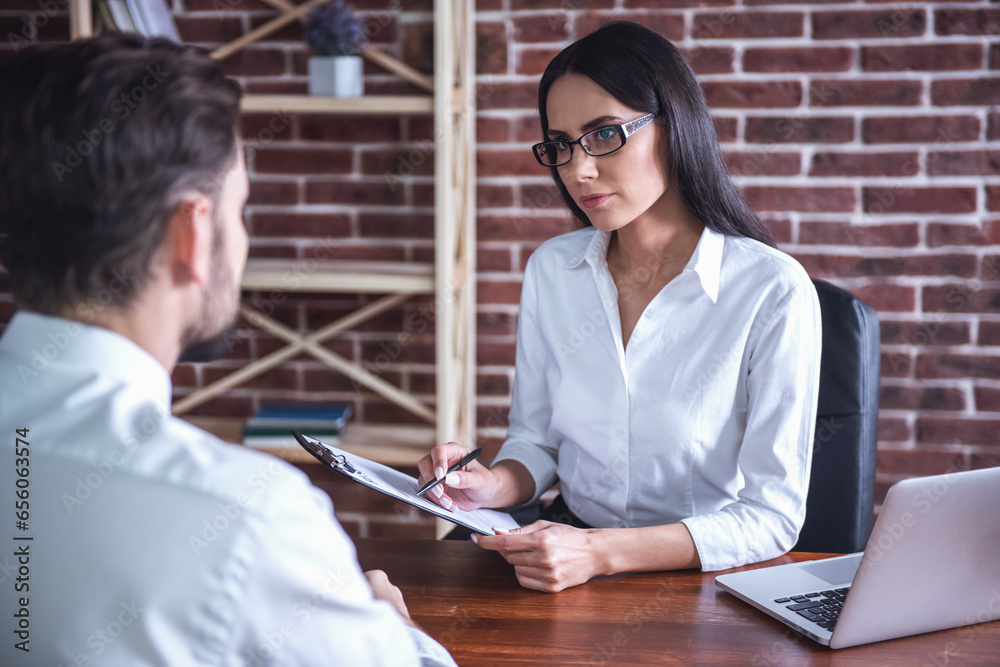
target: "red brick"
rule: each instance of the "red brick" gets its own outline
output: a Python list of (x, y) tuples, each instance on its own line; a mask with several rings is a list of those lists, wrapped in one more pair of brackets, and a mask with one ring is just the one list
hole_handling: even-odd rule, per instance
[(848, 11), (812, 12), (812, 35), (814, 39), (889, 38), (903, 38), (920, 36), (926, 32), (927, 16), (923, 9), (902, 8), (870, 11)]
[(960, 389), (949, 387), (903, 387), (891, 386), (882, 386), (880, 393), (879, 409), (942, 411), (961, 411), (965, 409), (965, 393)]
[(511, 186), (507, 185), (490, 185), (478, 184), (476, 190), (478, 208), (505, 208), (513, 205), (513, 191)]
[(896, 223), (881, 225), (858, 225), (829, 221), (804, 221), (799, 224), (799, 242), (805, 244), (843, 245), (869, 247), (875, 246), (912, 247), (919, 243), (919, 226), (915, 223)]
[(374, 181), (334, 180), (312, 180), (306, 183), (306, 194), (305, 201), (309, 203), (339, 203), (353, 205), (369, 204), (376, 205), (394, 204), (401, 205), (405, 203), (405, 193), (403, 188), (388, 182), (384, 178)]
[(986, 450), (982, 451), (971, 451), (969, 459), (969, 469), (972, 470), (995, 467), (1000, 467), (1000, 452)]
[(269, 147), (256, 152), (253, 161), (253, 171), (260, 173), (293, 174), (316, 174), (349, 173), (352, 167), (352, 155), (350, 150), (299, 148), (275, 148)]
[(225, 43), (242, 36), (243, 32), (241, 20), (235, 16), (224, 16), (217, 14), (209, 18), (186, 16), (175, 16), (175, 23), (181, 38), (182, 42), (205, 43)]
[(972, 418), (945, 418), (919, 417), (916, 424), (917, 441), (921, 443), (936, 444), (994, 445), (1000, 445), (1000, 420), (996, 420)]
[(520, 281), (509, 281), (480, 279), (477, 284), (477, 302), (481, 303), (500, 304), (511, 304), (515, 305), (519, 303), (521, 291), (521, 285)]
[(274, 141), (287, 141), (293, 138), (293, 130), (292, 115), (285, 113), (278, 112), (269, 114), (263, 113), (241, 114), (239, 121), (240, 129), (240, 134), (248, 144), (244, 146), (245, 150), (251, 147), (255, 150), (259, 150)]
[(738, 122), (736, 118), (713, 116), (713, 122), (717, 136), (720, 142), (728, 142), (735, 141), (737, 134)]
[(936, 255), (922, 254), (902, 257), (881, 258), (865, 257), (854, 267), (854, 275), (865, 276), (948, 276), (971, 277), (976, 274), (976, 257), (972, 255), (958, 255), (952, 254)]
[(493, 271), (508, 272), (513, 269), (513, 261), (510, 250), (506, 248), (487, 248), (479, 247), (477, 250), (477, 269), (481, 272), (488, 272)]
[[(483, 342), (481, 341), (477, 343), (476, 353), (478, 366), (513, 366), (515, 358), (515, 343), (501, 343)], [(478, 421), (481, 427), (485, 425), (483, 421)]]
[(1000, 356), (951, 354), (922, 352), (917, 359), (916, 373), (918, 378), (973, 378), (994, 379), (1000, 376)]
[(949, 312), (1000, 313), (1000, 289), (983, 287), (978, 282), (970, 284), (952, 284), (937, 286), (926, 286), (923, 291), (922, 307), (925, 312)]
[(317, 142), (359, 143), (366, 142), (395, 142), (401, 139), (399, 118), (382, 116), (316, 115), (299, 115), (299, 127), (298, 138), (306, 141)]
[(729, 47), (707, 47), (699, 44), (692, 47), (679, 49), (696, 75), (716, 74), (733, 72), (735, 55), (733, 49)]
[(476, 35), (475, 53), (476, 57), (476, 74), (507, 74), (508, 51), (507, 50), (508, 40), (504, 23), (489, 23), (477, 22), (475, 27)]
[(923, 476), (948, 473), (964, 469), (964, 458), (960, 452), (924, 450), (896, 449), (887, 449), (879, 448), (877, 455), (877, 468), (880, 473), (895, 475), (912, 476)]
[(979, 139), (980, 121), (976, 116), (897, 116), (895, 117), (871, 117), (862, 119), (862, 138), (867, 143), (922, 143), (931, 142), (948, 143), (962, 141), (975, 141)]
[(869, 304), (879, 313), (888, 312), (913, 312), (915, 304), (915, 289), (911, 287), (882, 283), (862, 286), (852, 290), (856, 296)]
[[(511, 0), (511, 9), (515, 11), (528, 10), (541, 10), (546, 9), (565, 10), (569, 8), (580, 6), (582, 4), (573, 0), (569, 3), (565, 0)], [(614, 0), (591, 0), (586, 3), (588, 8), (605, 9), (611, 9), (614, 5)]]
[(982, 321), (979, 326), (978, 341), (980, 345), (1000, 346), (1000, 322), (994, 322)]
[(273, 76), (287, 73), (287, 60), (285, 52), (274, 48), (256, 48), (251, 46), (235, 53), (221, 62), (227, 75), (232, 76)]
[(538, 76), (542, 74), (550, 62), (561, 49), (555, 48), (528, 48), (522, 50), (518, 53), (516, 71), (517, 74)]
[(537, 109), (537, 82), (511, 82), (489, 82), (479, 82), (477, 86), (477, 107), (482, 110), (518, 108), (523, 109)]
[(433, 363), (435, 356), (435, 346), (433, 341), (422, 341), (413, 336), (408, 338), (397, 334), (388, 340), (379, 341), (365, 340), (361, 342), (361, 359), (367, 361), (369, 366), (374, 364), (375, 369), (392, 364), (423, 363)]
[(862, 188), (862, 203), (865, 212), (874, 214), (891, 213), (970, 213), (976, 211), (976, 189), (969, 187), (890, 187), (882, 188), (873, 186)]
[(505, 312), (480, 312), (477, 316), (477, 335), (482, 336), (510, 336), (515, 334), (516, 318), (513, 314)]
[(992, 70), (1000, 69), (1000, 45), (996, 44), (991, 44), (989, 49), (988, 60), (988, 68)]
[(849, 212), (855, 209), (855, 194), (852, 188), (834, 187), (827, 188), (819, 187), (777, 187), (753, 186), (745, 189), (745, 196), (753, 209), (763, 211), (789, 211), (812, 212)]
[(244, 93), (249, 94), (276, 95), (304, 95), (308, 93), (308, 84), (304, 82), (284, 80), (276, 81), (258, 81), (251, 79), (244, 84)]
[(986, 204), (987, 210), (994, 211), (1000, 210), (1000, 186), (994, 185), (985, 185)]
[(941, 320), (916, 321), (898, 321), (882, 319), (880, 323), (880, 337), (882, 345), (963, 345), (971, 342), (971, 336), (969, 324), (965, 322), (952, 322), (942, 318)]
[(509, 378), (506, 375), (481, 373), (477, 375), (477, 395), (484, 396), (486, 395), (508, 397), (511, 391)]
[(775, 242), (779, 247), (783, 244), (790, 244), (792, 241), (792, 222), (787, 218), (783, 218), (776, 216), (762, 216), (762, 220), (771, 231)]
[(478, 116), (476, 120), (476, 141), (480, 143), (503, 142), (509, 141), (511, 137), (511, 122), (507, 119)]
[[(219, 396), (185, 413), (186, 416), (240, 417), (247, 418), (254, 414), (253, 399), (246, 397)], [(174, 392), (174, 400), (181, 398), (186, 394), (178, 392)]]
[(939, 247), (956, 245), (960, 246), (971, 245), (984, 245), (988, 243), (981, 226), (956, 223), (928, 223), (926, 233), (928, 247)]
[(825, 72), (846, 71), (850, 69), (853, 63), (853, 49), (846, 47), (827, 47), (805, 47), (759, 48), (746, 48), (743, 57), (743, 72)]
[(799, 106), (802, 99), (802, 84), (796, 81), (760, 81), (756, 82), (731, 81), (727, 82), (703, 82), (702, 86), (709, 104), (712, 108), (774, 108)]
[(273, 236), (282, 237), (341, 237), (351, 235), (352, 229), (349, 216), (342, 214), (306, 214), (290, 213), (254, 213), (252, 221), (252, 230), (255, 237)]
[(515, 122), (515, 137), (517, 141), (535, 143), (543, 140), (541, 129), (540, 116), (536, 113), (520, 115)]
[(996, 9), (949, 8), (934, 10), (935, 34), (942, 35), (971, 35), (994, 36), (1000, 33), (1000, 10)]
[(359, 228), (361, 236), (366, 237), (375, 236), (379, 237), (398, 238), (402, 237), (432, 239), (434, 230), (434, 222), (433, 215), (408, 213), (361, 213), (359, 217)]
[[(243, 382), (240, 386), (250, 389), (281, 389), (298, 390), (298, 374), (294, 369), (286, 367), (278, 367)], [(229, 375), (236, 369), (232, 368), (204, 368), (203, 373), (204, 383), (209, 384)]]
[(881, 416), (878, 420), (877, 431), (879, 441), (904, 442), (909, 441), (912, 437), (910, 428), (906, 421), (902, 419)]
[[(628, 19), (646, 27), (672, 41), (681, 41), (684, 37), (684, 18), (681, 14), (669, 13), (643, 13), (629, 16)], [(575, 34), (578, 39), (609, 23), (621, 19), (621, 15), (591, 13), (587, 12), (577, 16)], [(593, 3), (588, 1), (586, 9), (593, 9)], [(662, 9), (661, 5), (654, 5), (654, 9)], [(567, 0), (563, 0), (563, 7), (566, 7)]]
[(267, 181), (254, 178), (250, 185), (248, 205), (272, 205), (295, 206), (299, 201), (299, 187), (296, 182), (284, 181)]
[(974, 388), (975, 404), (976, 410), (980, 412), (1000, 412), (1000, 387), (977, 386)]
[(949, 44), (917, 44), (902, 46), (878, 45), (861, 47), (861, 64), (864, 71), (878, 72), (901, 71), (936, 71), (981, 69), (983, 59), (983, 49), (981, 44), (947, 43)]
[(937, 106), (988, 106), (1000, 104), (1000, 77), (980, 77), (973, 79), (958, 79), (936, 80), (931, 83), (931, 102)]
[(939, 175), (943, 176), (958, 175), (1000, 175), (1000, 151), (990, 150), (980, 150), (978, 151), (950, 151), (930, 152), (927, 156), (927, 171), (929, 175)]
[(484, 149), (478, 150), (476, 155), (477, 173), (479, 177), (510, 176), (549, 176), (549, 169), (538, 164), (529, 150), (519, 148), (512, 150), (494, 150)]
[(172, 387), (195, 388), (199, 386), (197, 378), (197, 368), (192, 364), (182, 363), (176, 365), (171, 376)]
[(809, 172), (809, 176), (913, 176), (920, 172), (919, 155), (915, 152), (883, 152), (849, 153), (819, 152), (814, 155)]
[(881, 354), (881, 360), (880, 373), (882, 378), (902, 378), (911, 377), (913, 373), (913, 355), (908, 352), (891, 352), (883, 350)]
[[(665, 8), (678, 9), (682, 8), (695, 7), (715, 6), (719, 7), (736, 4), (737, 0), (625, 0), (625, 7), (629, 9), (640, 8), (660, 9)], [(567, 0), (563, 0), (562, 6), (565, 7)]]
[(693, 39), (698, 40), (714, 39), (799, 37), (804, 34), (804, 14), (796, 12), (769, 12), (743, 12), (739, 13), (727, 12), (697, 13), (694, 17), (690, 33)]
[(348, 240), (343, 240), (331, 245), (325, 244), (321, 241), (306, 248), (303, 253), (305, 257), (331, 260), (358, 261), (380, 261), (397, 262), (406, 259), (405, 248), (400, 245), (373, 245), (367, 241), (361, 246)]
[(490, 423), (492, 428), (504, 428), (508, 426), (507, 408), (500, 408), (496, 406), (482, 406), (477, 409), (477, 423), (481, 424)]
[(811, 277), (825, 279), (852, 276), (856, 274), (855, 267), (862, 259), (857, 255), (847, 255), (831, 253), (815, 254), (806, 254), (797, 251), (793, 255)]
[(512, 21), (513, 27), (513, 41), (517, 43), (548, 42), (563, 42), (570, 38), (567, 15), (558, 13), (550, 13), (542, 17), (534, 16), (514, 17)]
[(385, 149), (361, 150), (361, 172), (365, 174), (383, 176), (391, 184), (395, 186), (413, 176), (434, 176), (434, 146), (429, 143)]
[(825, 80), (814, 80), (810, 83), (809, 94), (809, 105), (820, 107), (845, 106), (911, 106), (920, 104), (923, 86), (919, 80), (879, 80), (827, 79)]
[(504, 216), (482, 215), (478, 216), (477, 235), (479, 241), (513, 241), (532, 240), (541, 241), (569, 231), (573, 228), (567, 216), (537, 215), (526, 216)]
[(521, 186), (520, 191), (519, 207), (531, 209), (565, 209), (565, 204), (563, 198), (554, 184), (536, 185), (526, 183)]
[(782, 175), (796, 175), (801, 173), (801, 154), (796, 152), (756, 151), (727, 151), (724, 156), (731, 174), (735, 176)]
[(840, 143), (854, 141), (854, 119), (847, 117), (800, 117), (794, 116), (764, 117), (752, 116), (747, 118), (744, 132), (746, 141), (750, 143)]

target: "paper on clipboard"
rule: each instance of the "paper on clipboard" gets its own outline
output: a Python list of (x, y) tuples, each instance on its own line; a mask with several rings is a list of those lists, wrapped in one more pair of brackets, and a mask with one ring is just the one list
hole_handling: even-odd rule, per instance
[(415, 478), (389, 467), (339, 449), (314, 438), (297, 432), (292, 433), (301, 446), (329, 468), (357, 482), (418, 508), (484, 535), (495, 535), (494, 528), (514, 529), (520, 526), (509, 514), (494, 510), (484, 509), (465, 511), (457, 508), (449, 511), (415, 494), (420, 486)]

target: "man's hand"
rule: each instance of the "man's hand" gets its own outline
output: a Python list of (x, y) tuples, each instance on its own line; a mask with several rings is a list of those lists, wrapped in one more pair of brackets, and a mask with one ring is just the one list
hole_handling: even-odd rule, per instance
[(389, 602), (393, 606), (406, 623), (414, 627), (418, 626), (412, 621), (400, 590), (390, 582), (385, 572), (380, 570), (372, 570), (363, 572), (370, 586), (375, 599)]
[(473, 535), (473, 539), (483, 548), (499, 552), (514, 568), (519, 583), (526, 588), (547, 592), (557, 592), (586, 582), (603, 572), (593, 538), (598, 531), (591, 529), (585, 530), (546, 521), (538, 521), (527, 526), (494, 536)]

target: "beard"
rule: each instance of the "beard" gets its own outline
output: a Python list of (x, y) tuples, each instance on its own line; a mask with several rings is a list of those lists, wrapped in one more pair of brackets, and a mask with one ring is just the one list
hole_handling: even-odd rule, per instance
[(197, 320), (188, 327), (182, 340), (182, 350), (177, 363), (210, 361), (224, 357), (232, 351), (238, 338), (238, 332), (240, 289), (236, 282), (233, 272), (224, 260), (222, 251), (223, 239), (218, 226), (212, 249), (212, 267), (208, 283), (204, 290), (201, 311)]

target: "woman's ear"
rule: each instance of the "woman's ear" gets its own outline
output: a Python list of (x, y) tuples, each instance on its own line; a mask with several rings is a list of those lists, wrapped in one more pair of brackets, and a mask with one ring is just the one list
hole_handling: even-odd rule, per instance
[(211, 200), (202, 193), (193, 193), (178, 205), (168, 224), (165, 247), (171, 280), (177, 285), (192, 283), (203, 285), (207, 284), (209, 278), (213, 239), (213, 208)]

